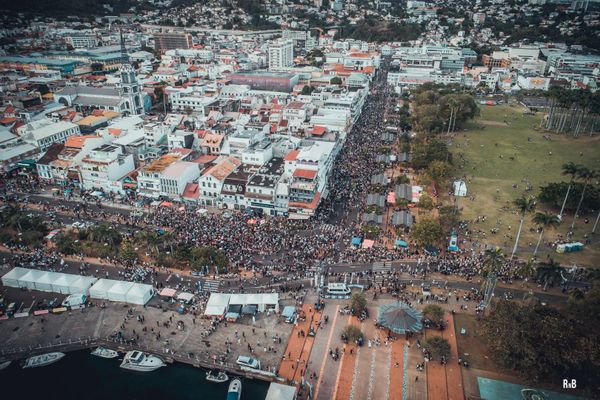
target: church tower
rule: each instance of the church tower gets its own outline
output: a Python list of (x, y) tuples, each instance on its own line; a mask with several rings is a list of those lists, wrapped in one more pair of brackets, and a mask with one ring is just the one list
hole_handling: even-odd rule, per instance
[(122, 113), (130, 115), (142, 115), (145, 113), (143, 105), (143, 93), (140, 86), (137, 81), (133, 67), (130, 65), (124, 40), (122, 30), (120, 30), (121, 52), (121, 65), (119, 68), (119, 72), (121, 79), (120, 91), (121, 97), (124, 101), (122, 108)]

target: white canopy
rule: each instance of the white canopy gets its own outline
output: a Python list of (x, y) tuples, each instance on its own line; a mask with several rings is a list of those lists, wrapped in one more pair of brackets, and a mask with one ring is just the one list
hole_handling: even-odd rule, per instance
[[(52, 291), (55, 292), (65, 294), (73, 294), (78, 292), (73, 292), (71, 287), (72, 283), (78, 280), (78, 276), (71, 274), (59, 274), (54, 280), (52, 284)], [(82, 293), (81, 291), (77, 293)]]
[(118, 281), (106, 279), (100, 279), (89, 289), (90, 297), (94, 298), (108, 300), (108, 290)]
[(237, 294), (211, 293), (205, 312), (205, 315), (222, 315), (229, 305), (239, 305), (243, 306), (248, 305), (257, 305), (258, 311), (263, 312), (268, 308), (272, 308), (279, 312), (279, 297), (278, 293), (253, 293)]
[(77, 294), (78, 293), (83, 293), (87, 294), (90, 288), (98, 279), (94, 277), (82, 276), (78, 276), (77, 279), (70, 283), (70, 287), (71, 293)]
[(30, 269), (30, 270), (19, 279), (18, 287), (23, 287), (31, 289), (36, 289), (36, 284), (35, 286), (36, 281), (45, 273), (43, 271)]
[(127, 302), (127, 294), (134, 284), (133, 282), (121, 281), (116, 281), (107, 291), (107, 299), (111, 301)]
[(229, 304), (229, 299), (231, 296), (231, 294), (219, 293), (211, 293), (210, 297), (207, 303), (204, 314), (210, 316), (223, 316)]
[(152, 285), (137, 283), (133, 283), (126, 295), (126, 302), (134, 304), (143, 305), (147, 303), (154, 295), (154, 289)]
[(19, 287), (19, 281), (21, 277), (28, 273), (29, 269), (18, 267), (16, 267), (1, 277), (2, 282), (4, 286), (11, 287)]
[(194, 296), (192, 293), (182, 292), (177, 295), (177, 299), (180, 300), (187, 302), (192, 300)]

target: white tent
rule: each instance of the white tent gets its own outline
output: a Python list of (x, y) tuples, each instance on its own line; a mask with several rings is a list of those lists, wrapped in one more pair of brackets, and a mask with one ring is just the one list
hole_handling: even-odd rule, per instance
[(455, 196), (459, 197), (463, 197), (467, 196), (467, 188), (466, 183), (462, 180), (457, 180), (453, 182), (454, 197)]
[(94, 277), (80, 276), (77, 279), (70, 283), (70, 287), (71, 293), (77, 294), (78, 293), (82, 293), (86, 294), (89, 292), (90, 288), (98, 279)]
[(192, 293), (184, 292), (182, 292), (177, 295), (177, 299), (186, 302), (188, 302), (192, 300), (194, 296)]
[(73, 292), (71, 286), (73, 282), (77, 281), (78, 276), (73, 274), (58, 274), (58, 275), (52, 284), (52, 291), (63, 294), (72, 294), (78, 292)]
[[(279, 312), (279, 297), (278, 293), (246, 293), (244, 294), (234, 294), (230, 295), (229, 301), (229, 305), (240, 305), (244, 306), (249, 305), (256, 305), (259, 312), (264, 312), (268, 308), (276, 309), (274, 310)], [(212, 300), (212, 294), (211, 297)]]
[(152, 285), (138, 283), (134, 283), (133, 285), (126, 294), (126, 302), (134, 304), (143, 305), (147, 303), (154, 295), (154, 290)]
[(223, 316), (229, 304), (229, 300), (232, 295), (223, 293), (211, 293), (210, 297), (207, 303), (204, 314), (208, 316)]
[(35, 289), (42, 291), (50, 292), (54, 291), (53, 288), (53, 282), (58, 278), (58, 274), (55, 272), (44, 272), (35, 280)]
[(15, 267), (9, 272), (2, 276), (2, 282), (4, 286), (11, 287), (19, 287), (19, 279), (23, 276), (28, 273), (29, 269), (19, 267)]
[(89, 289), (90, 297), (93, 298), (107, 300), (108, 298), (108, 291), (114, 284), (118, 282), (118, 281), (106, 279), (100, 279)]
[(125, 281), (116, 281), (107, 291), (107, 299), (111, 301), (127, 302), (127, 292), (133, 287), (134, 283)]
[(19, 287), (23, 287), (31, 289), (36, 289), (36, 287), (35, 283), (44, 273), (43, 271), (30, 269), (26, 274), (19, 278)]

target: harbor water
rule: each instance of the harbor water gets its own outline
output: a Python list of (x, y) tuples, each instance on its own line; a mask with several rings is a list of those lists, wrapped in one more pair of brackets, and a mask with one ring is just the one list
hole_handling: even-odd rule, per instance
[[(5, 394), (10, 393), (20, 399), (103, 400), (156, 400), (160, 399), (171, 400), (217, 400), (226, 399), (229, 382), (219, 384), (205, 381), (205, 370), (178, 363), (170, 364), (153, 372), (135, 372), (118, 368), (123, 356), (113, 359), (104, 359), (90, 355), (89, 349), (69, 353), (58, 362), (45, 367), (22, 369), (18, 362), (14, 362), (7, 368), (0, 372), (0, 380)], [(241, 400), (265, 400), (269, 382), (241, 378), (243, 384)]]

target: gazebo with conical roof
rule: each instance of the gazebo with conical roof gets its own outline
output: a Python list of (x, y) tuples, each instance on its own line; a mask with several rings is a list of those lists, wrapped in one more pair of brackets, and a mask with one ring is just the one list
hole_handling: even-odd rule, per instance
[(377, 320), (378, 324), (388, 329), (392, 332), (398, 334), (404, 334), (408, 332), (416, 332), (421, 331), (423, 327), (422, 322), (423, 315), (420, 311), (416, 310), (405, 303), (401, 302), (397, 302), (395, 303), (384, 304), (379, 307), (379, 310)]

